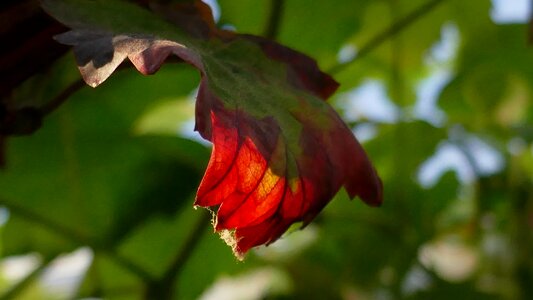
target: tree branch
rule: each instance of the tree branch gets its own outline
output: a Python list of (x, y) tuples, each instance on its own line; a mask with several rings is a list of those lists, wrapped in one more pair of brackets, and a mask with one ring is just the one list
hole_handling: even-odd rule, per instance
[(269, 18), (263, 36), (269, 39), (275, 39), (279, 31), (281, 20), (283, 14), (284, 0), (271, 0), (271, 6)]
[(192, 231), (185, 241), (183, 247), (169, 267), (165, 274), (162, 278), (168, 278), (174, 280), (179, 274), (179, 272), (187, 260), (191, 255), (198, 244), (199, 243), (203, 233), (208, 227), (211, 223), (211, 215), (208, 211), (203, 211), (201, 216), (195, 225)]
[(328, 69), (328, 73), (335, 74), (341, 72), (348, 66), (364, 57), (390, 38), (401, 32), (405, 29), (434, 9), (445, 0), (430, 0), (413, 11), (404, 17), (393, 23), (382, 32), (378, 34), (367, 43), (360, 48), (356, 56), (351, 60), (335, 65)]
[(141, 267), (128, 259), (119, 255), (113, 247), (106, 247), (99, 242), (92, 239), (70, 228), (56, 222), (13, 202), (0, 199), (0, 205), (6, 206), (9, 210), (11, 212), (24, 219), (37, 224), (50, 231), (60, 235), (69, 240), (81, 246), (88, 246), (96, 252), (99, 252), (108, 256), (124, 268), (137, 276), (147, 282), (153, 281), (155, 279), (150, 274)]
[(166, 271), (160, 279), (152, 283), (147, 290), (146, 299), (174, 299), (175, 289), (175, 282), (185, 264), (194, 252), (202, 237), (202, 235), (206, 229), (210, 224), (211, 214), (207, 212), (202, 212), (202, 214), (197, 221), (194, 227), (185, 241), (181, 249), (177, 254)]
[(46, 116), (55, 110), (76, 92), (86, 85), (84, 81), (81, 78), (72, 83), (57, 96), (42, 107), (40, 109), (42, 116)]
[(26, 220), (40, 225), (48, 230), (60, 235), (69, 240), (78, 244), (83, 245), (87, 245), (91, 244), (88, 237), (84, 236), (81, 232), (76, 231), (71, 228), (67, 227), (30, 210), (18, 204), (4, 199), (0, 199), (0, 205), (6, 206), (10, 212)]
[(143, 268), (132, 261), (122, 256), (113, 249), (101, 249), (101, 251), (96, 251), (106, 255), (117, 263), (124, 268), (143, 280), (143, 282), (150, 282), (154, 280), (154, 277)]

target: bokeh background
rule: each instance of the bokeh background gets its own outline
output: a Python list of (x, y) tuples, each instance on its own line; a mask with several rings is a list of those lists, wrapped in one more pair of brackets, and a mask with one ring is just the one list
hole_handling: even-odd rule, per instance
[[(371, 209), (358, 200), (350, 201), (342, 190), (306, 230), (294, 231), (272, 245), (252, 251), (243, 263), (236, 260), (224, 242), (211, 230), (209, 213), (192, 207), (195, 191), (209, 158), (210, 146), (194, 132), (194, 99), (200, 75), (188, 65), (170, 63), (153, 76), (145, 77), (125, 67), (96, 89), (82, 87), (72, 54), (67, 53), (26, 79), (9, 85), (2, 94), (2, 103), (12, 108), (46, 107), (50, 110), (41, 127), (29, 136), (4, 138), (6, 165), (0, 172), (0, 299), (420, 299), (533, 299), (533, 37), (530, 22), (532, 8), (529, 0), (271, 0), (211, 0), (218, 26), (242, 32), (269, 36), (312, 57), (342, 84), (330, 101), (363, 144), (383, 179), (385, 190), (384, 206)], [(4, 37), (2, 44), (22, 43), (30, 25), (20, 23), (12, 40)], [(37, 1), (6, 2), (2, 8), (4, 20), (18, 10), (8, 10), (22, 3), (33, 6)], [(2, 72), (9, 63), (7, 53), (2, 54)], [(73, 92), (63, 101), (60, 95), (70, 88)], [(34, 55), (27, 55), (24, 61), (31, 64)], [(11, 71), (2, 78), (14, 78)]]

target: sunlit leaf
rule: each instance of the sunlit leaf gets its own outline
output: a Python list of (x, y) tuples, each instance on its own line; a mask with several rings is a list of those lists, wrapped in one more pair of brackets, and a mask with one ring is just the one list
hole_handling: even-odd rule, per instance
[[(195, 205), (208, 207), (219, 206), (214, 228), (223, 234), (239, 257), (253, 247), (275, 241), (295, 222), (309, 223), (341, 187), (345, 186), (351, 198), (358, 196), (371, 205), (381, 204), (381, 183), (363, 150), (351, 132), (332, 108), (323, 101), (337, 88), (336, 82), (318, 69), (314, 61), (302, 54), (262, 38), (216, 30), (212, 19), (205, 15), (206, 7), (201, 1), (190, 4), (187, 9), (197, 12), (197, 16), (177, 10), (164, 13), (169, 17), (183, 16), (187, 21), (174, 19), (179, 28), (172, 32), (169, 23), (159, 20), (145, 28), (125, 25), (141, 17), (148, 17), (148, 12), (122, 2), (87, 2), (77, 6), (67, 1), (44, 1), (44, 8), (75, 30), (58, 36), (60, 42), (73, 45), (80, 71), (86, 82), (94, 88), (106, 80), (122, 61), (128, 58), (142, 74), (154, 74), (168, 56), (173, 54), (198, 68), (202, 74), (196, 107), (196, 128), (203, 137), (213, 142), (214, 146), (209, 165), (199, 188)], [(103, 23), (97, 21), (100, 16), (113, 10), (128, 12), (130, 16)]]

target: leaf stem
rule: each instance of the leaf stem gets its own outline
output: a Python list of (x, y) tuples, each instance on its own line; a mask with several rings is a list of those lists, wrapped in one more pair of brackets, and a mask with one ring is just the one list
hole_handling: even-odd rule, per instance
[(279, 31), (280, 26), (283, 13), (284, 4), (284, 0), (271, 0), (271, 7), (268, 21), (263, 36), (269, 39), (275, 39)]
[(445, 0), (430, 0), (402, 18), (392, 24), (383, 31), (375, 36), (367, 43), (360, 48), (356, 56), (350, 60), (333, 66), (328, 69), (328, 73), (335, 74), (343, 71), (346, 67), (367, 55), (383, 43), (403, 30), (434, 9)]

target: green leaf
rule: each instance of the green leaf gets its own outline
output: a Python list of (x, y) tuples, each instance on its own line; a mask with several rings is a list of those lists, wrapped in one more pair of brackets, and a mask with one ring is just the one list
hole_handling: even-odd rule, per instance
[[(464, 123), (468, 129), (484, 131), (490, 128), (492, 132), (502, 131), (502, 125), (507, 127), (506, 121), (516, 124), (525, 118), (524, 111), (515, 107), (526, 105), (524, 100), (531, 93), (531, 89), (526, 86), (525, 82), (532, 82), (533, 54), (522, 41), (522, 37), (526, 34), (526, 25), (502, 25), (498, 26), (491, 24), (484, 29), (466, 41), (460, 50), (457, 75), (445, 88), (440, 97), (439, 102), (448, 115), (450, 123)], [(503, 132), (508, 136), (513, 132)]]
[[(207, 159), (207, 150), (200, 146), (194, 155), (178, 155), (195, 144), (191, 141), (179, 140), (164, 143), (162, 138), (142, 138), (131, 136), (132, 124), (143, 112), (149, 101), (159, 101), (172, 95), (186, 94), (194, 87), (195, 81), (191, 80), (187, 69), (177, 69), (172, 66), (151, 79), (141, 78), (135, 74), (128, 72), (116, 77), (113, 89), (103, 88), (96, 91), (83, 90), (73, 96), (67, 104), (57, 111), (31, 139), (12, 139), (8, 148), (9, 168), (0, 174), (0, 197), (8, 207), (12, 203), (22, 210), (48, 219), (70, 231), (68, 239), (75, 238), (74, 244), (45, 233), (55, 230), (39, 226), (39, 221), (13, 210), (13, 216), (8, 222), (3, 232), (4, 256), (38, 250), (47, 255), (67, 251), (84, 242), (106, 243), (120, 237), (154, 213), (161, 212), (171, 213), (188, 200), (201, 171), (190, 166), (192, 157), (196, 157), (195, 163)], [(175, 78), (183, 78), (181, 87), (171, 85)]]
[[(333, 2), (325, 0), (320, 0), (311, 2), (303, 0), (285, 1), (282, 20), (280, 21), (282, 26), (279, 35), (278, 39), (281, 43), (317, 58), (319, 65), (326, 67), (336, 62), (338, 52), (341, 47), (348, 42), (349, 38), (359, 31), (362, 25), (362, 18), (367, 6), (373, 1), (360, 1), (342, 0)], [(309, 26), (313, 26), (308, 30), (301, 30)], [(320, 29), (320, 35), (314, 29)]]

